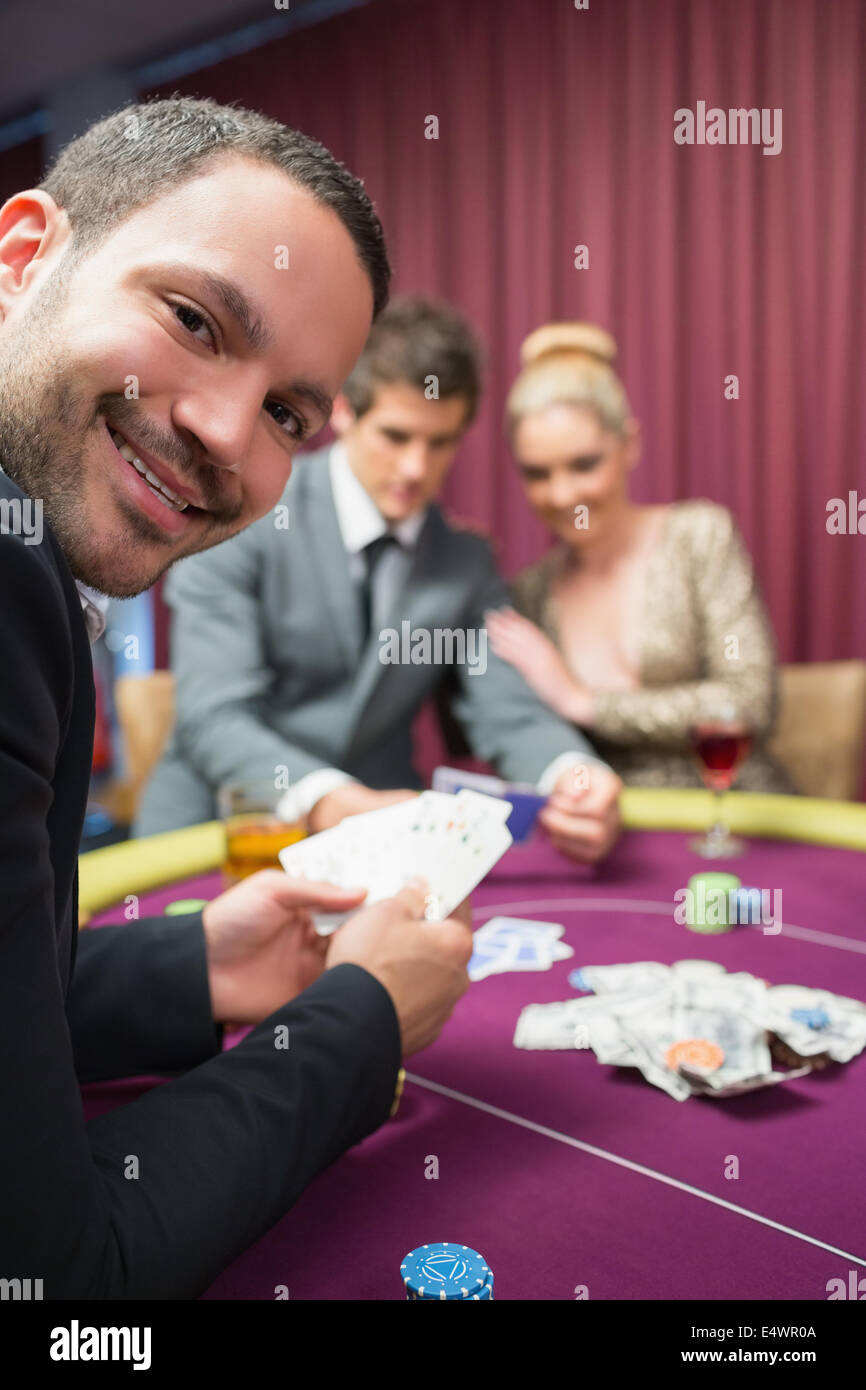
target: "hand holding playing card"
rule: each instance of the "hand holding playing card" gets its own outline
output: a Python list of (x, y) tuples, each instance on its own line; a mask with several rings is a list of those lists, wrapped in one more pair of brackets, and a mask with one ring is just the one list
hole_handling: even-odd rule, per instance
[(471, 930), (472, 928), (473, 914), (470, 894), (458, 906), (454, 908), (450, 914), (450, 918), (459, 922)]
[[(395, 896), (412, 876), (424, 877), (429, 886), (424, 916), (431, 921), (449, 917), (513, 842), (505, 824), (510, 811), (509, 802), (464, 789), (456, 795), (431, 791), (376, 811), (350, 816), (333, 828), (287, 847), (278, 856), (287, 874), (298, 879), (352, 886), (364, 885), (369, 904)], [(323, 934), (336, 930), (348, 914), (318, 915), (316, 928)]]
[(410, 1056), (433, 1043), (469, 984), (466, 968), (472, 949), (472, 931), (454, 919), (432, 922), (424, 920), (427, 885), (421, 882), (419, 886), (408, 886), (399, 893), (353, 914), (330, 939), (327, 955), (327, 969), (346, 963), (360, 966), (376, 977), (391, 997), (400, 1027), (402, 1056)]
[(364, 889), (342, 888), (323, 883), (294, 880), (273, 868), (252, 875), (210, 902), (202, 911), (212, 1011), (216, 1023), (258, 1023), (310, 985), (324, 970), (326, 944), (315, 930), (312, 911), (348, 912), (359, 906), (365, 896)]
[(612, 847), (620, 833), (619, 796), (622, 789), (622, 781), (604, 764), (592, 762), (565, 771), (557, 782), (545, 808), (539, 813), (538, 822), (547, 832), (554, 847), (566, 856), (579, 862), (592, 863), (604, 857)]

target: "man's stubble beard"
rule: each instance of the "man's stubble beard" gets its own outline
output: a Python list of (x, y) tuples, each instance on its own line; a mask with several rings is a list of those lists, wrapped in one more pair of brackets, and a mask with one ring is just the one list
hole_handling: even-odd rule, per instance
[[(0, 333), (0, 464), (9, 477), (32, 499), (40, 499), (45, 517), (76, 579), (112, 597), (130, 598), (147, 589), (180, 557), (208, 548), (235, 533), (238, 528), (227, 521), (206, 539), (197, 527), (190, 550), (178, 552), (149, 518), (116, 492), (112, 494), (126, 524), (116, 535), (95, 541), (96, 520), (88, 510), (86, 451), (98, 428), (105, 428), (99, 412), (76, 386), (74, 367), (67, 366), (62, 349), (55, 346), (60, 336), (61, 310), (67, 296), (71, 268), (58, 267), (18, 329), (10, 334)], [(166, 558), (153, 562), (147, 573), (126, 575), (130, 559), (142, 558), (136, 541), (165, 547)], [(123, 397), (117, 397), (119, 410), (128, 405)]]

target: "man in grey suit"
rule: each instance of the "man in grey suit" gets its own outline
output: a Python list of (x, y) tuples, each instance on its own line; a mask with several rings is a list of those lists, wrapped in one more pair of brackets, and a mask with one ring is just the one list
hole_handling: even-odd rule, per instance
[(330, 419), (339, 442), (298, 460), (279, 504), (242, 534), (175, 567), (164, 591), (172, 610), (172, 662), (177, 682), (177, 723), (172, 742), (145, 792), (134, 833), (150, 834), (213, 818), (219, 784), (250, 779), (289, 784), (280, 809), (286, 819), (306, 818), (309, 830), (325, 829), (350, 814), (376, 808), (420, 785), (412, 764), (411, 723), (424, 701), (446, 685), (453, 712), (473, 752), (510, 780), (530, 782), (550, 797), (540, 816), (556, 847), (577, 860), (598, 860), (617, 835), (619, 781), (578, 731), (540, 702), (515, 669), (487, 650), (484, 614), (509, 601), (488, 545), (479, 535), (449, 524), (434, 501), (477, 406), (480, 384), (478, 350), (469, 328), (454, 309), (420, 299), (395, 300), (379, 317)]

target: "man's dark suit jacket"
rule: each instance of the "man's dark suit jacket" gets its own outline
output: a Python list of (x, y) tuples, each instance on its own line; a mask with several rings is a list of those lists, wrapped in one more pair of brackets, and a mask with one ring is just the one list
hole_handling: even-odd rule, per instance
[[(45, 1299), (195, 1298), (239, 1254), (277, 1221), (316, 1173), (388, 1116), (400, 1063), (399, 1027), (390, 997), (374, 976), (354, 965), (336, 966), (225, 1054), (211, 1015), (201, 914), (77, 931), (77, 856), (88, 791), (94, 712), (91, 654), (80, 599), (68, 566), (46, 523), (39, 545), (7, 531), (22, 490), (0, 473), (0, 633), (3, 645), (0, 697), (0, 1080), (4, 1137), (0, 1152), (0, 1278), (42, 1278)], [(85, 1124), (78, 1083), (142, 1073), (176, 1076), (135, 1102)], [(275, 1046), (278, 1025), (288, 1027), (288, 1049)]]

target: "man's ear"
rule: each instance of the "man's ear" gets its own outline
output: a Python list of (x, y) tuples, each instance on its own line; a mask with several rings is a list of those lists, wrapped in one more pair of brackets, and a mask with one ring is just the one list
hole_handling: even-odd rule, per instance
[(15, 298), (30, 291), (37, 278), (48, 272), (47, 262), (55, 257), (67, 240), (70, 233), (68, 218), (49, 195), (38, 189), (30, 189), (14, 195), (0, 209), (0, 313), (7, 314)]
[(335, 396), (330, 417), (330, 424), (335, 434), (341, 437), (355, 424), (357, 418), (346, 396), (341, 392)]

